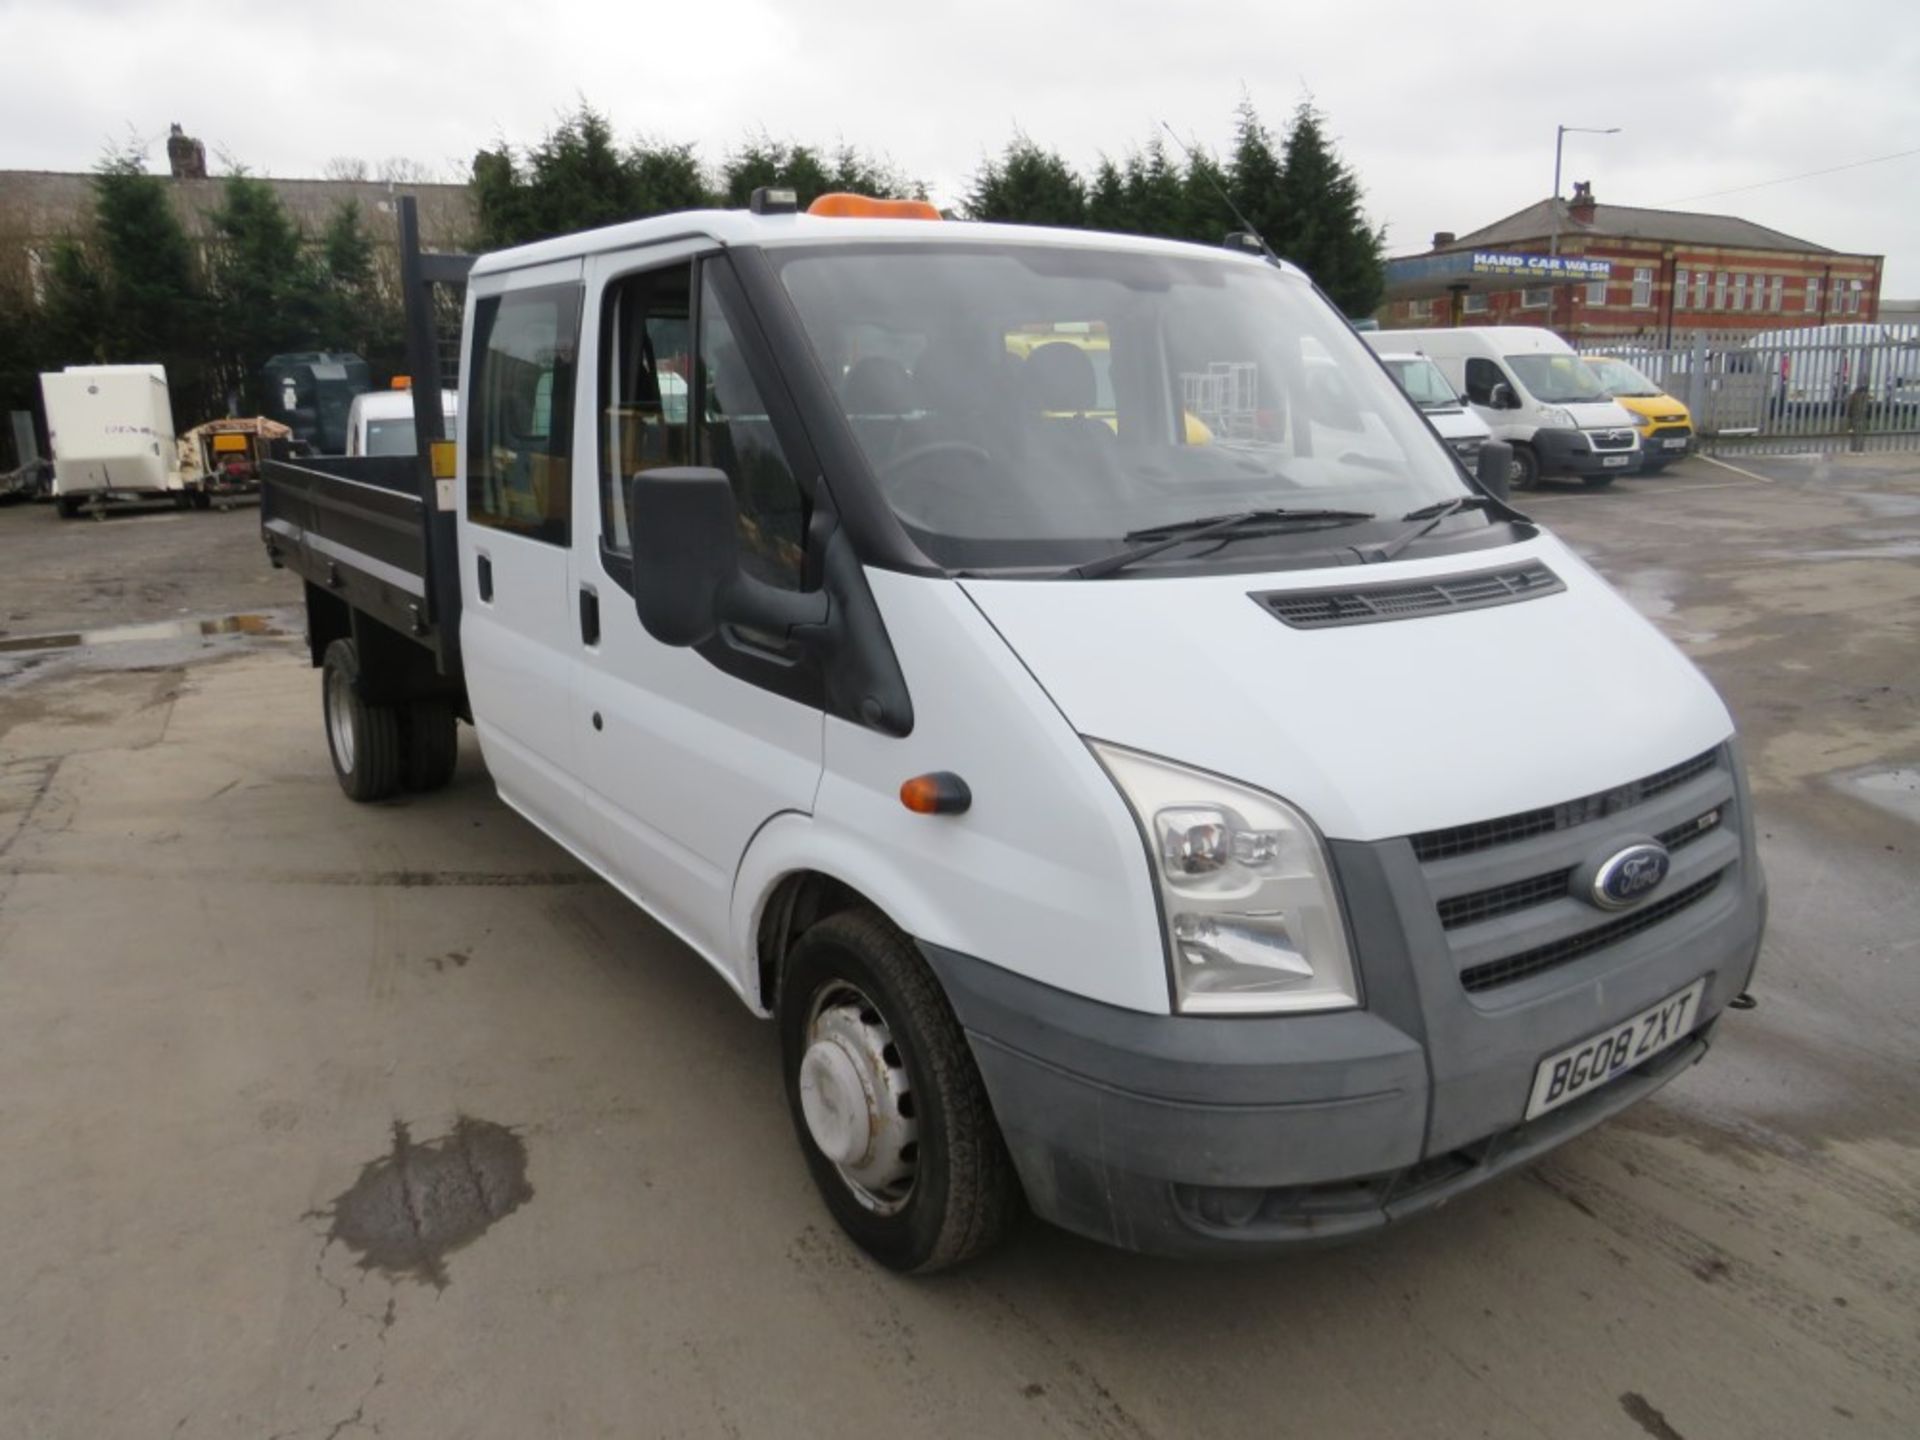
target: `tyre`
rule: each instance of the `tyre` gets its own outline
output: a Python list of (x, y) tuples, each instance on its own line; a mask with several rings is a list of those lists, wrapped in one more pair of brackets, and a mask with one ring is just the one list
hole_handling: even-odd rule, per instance
[(443, 788), (453, 777), (458, 757), (457, 721), (452, 704), (446, 700), (432, 699), (412, 702), (406, 708), (404, 719), (404, 780), (408, 789), (418, 792), (430, 792)]
[(1539, 484), (1540, 472), (1538, 457), (1529, 445), (1517, 443), (1512, 446), (1512, 458), (1509, 474), (1510, 487), (1517, 491), (1534, 489)]
[(80, 511), (82, 501), (80, 497), (69, 495), (63, 495), (55, 497), (55, 505), (58, 516), (62, 519), (71, 519), (76, 517)]
[(398, 707), (367, 702), (361, 694), (357, 649), (351, 640), (343, 639), (330, 643), (323, 660), (323, 714), (333, 768), (344, 792), (357, 803), (385, 799), (399, 789), (403, 772), (402, 725)]
[(908, 937), (872, 910), (856, 909), (833, 914), (804, 933), (789, 957), (776, 1004), (789, 1109), (812, 1176), (831, 1213), (852, 1240), (885, 1266), (901, 1272), (932, 1273), (982, 1254), (1001, 1240), (1020, 1210), (1018, 1183), (972, 1055), (939, 984)]

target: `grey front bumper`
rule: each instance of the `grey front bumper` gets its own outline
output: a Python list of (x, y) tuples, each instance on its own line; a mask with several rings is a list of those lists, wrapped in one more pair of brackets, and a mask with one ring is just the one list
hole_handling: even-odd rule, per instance
[(1572, 474), (1583, 476), (1603, 474), (1626, 475), (1637, 471), (1642, 460), (1639, 449), (1595, 451), (1586, 432), (1574, 429), (1541, 428), (1535, 431), (1531, 441), (1543, 475)]
[[(1694, 934), (1680, 950), (1609, 973), (1606, 985), (1576, 972), (1509, 1029), (1507, 1052), (1471, 1069), (1435, 1068), (1439, 1041), (1406, 988), (1410, 975), (1385, 976), (1413, 957), (1387, 954), (1372, 968), (1375, 1008), (1320, 1015), (1228, 1018), (1141, 1014), (1076, 997), (973, 958), (921, 943), (965, 1030), (1031, 1206), (1044, 1219), (1121, 1248), (1170, 1255), (1245, 1254), (1350, 1238), (1419, 1214), (1540, 1155), (1644, 1097), (1704, 1055), (1717, 1014), (1748, 984), (1764, 922), (1764, 896), (1756, 890), (1733, 918)], [(1693, 1036), (1573, 1103), (1530, 1122), (1522, 1118), (1536, 1061), (1703, 976), (1711, 977)]]

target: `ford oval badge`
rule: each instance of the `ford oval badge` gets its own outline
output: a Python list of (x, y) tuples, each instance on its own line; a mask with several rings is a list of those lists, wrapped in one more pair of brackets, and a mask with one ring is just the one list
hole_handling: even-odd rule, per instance
[(1621, 910), (1636, 904), (1657, 889), (1668, 875), (1671, 863), (1670, 855), (1666, 848), (1658, 843), (1646, 842), (1631, 845), (1613, 854), (1599, 865), (1590, 883), (1589, 898), (1602, 909)]

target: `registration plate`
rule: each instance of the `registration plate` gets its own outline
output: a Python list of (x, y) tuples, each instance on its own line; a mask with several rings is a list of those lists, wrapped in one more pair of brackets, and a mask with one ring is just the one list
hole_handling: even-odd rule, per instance
[(1704, 977), (1682, 991), (1596, 1035), (1542, 1060), (1537, 1067), (1525, 1118), (1529, 1120), (1576, 1099), (1684, 1039), (1692, 1030), (1706, 982)]
[(1684, 449), (1688, 443), (1685, 438), (1669, 438), (1662, 441), (1665, 448), (1670, 449)]
[(1627, 465), (1632, 457), (1629, 453), (1619, 455), (1611, 455), (1603, 457), (1603, 466), (1608, 467), (1619, 467)]

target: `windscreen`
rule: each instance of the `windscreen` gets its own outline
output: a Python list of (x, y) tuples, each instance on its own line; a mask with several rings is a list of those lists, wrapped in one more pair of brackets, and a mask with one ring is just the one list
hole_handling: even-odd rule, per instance
[(1648, 377), (1627, 362), (1611, 359), (1589, 359), (1586, 363), (1594, 371), (1609, 394), (1616, 397), (1654, 397), (1662, 392)]
[(410, 417), (385, 420), (369, 420), (366, 424), (366, 440), (365, 453), (370, 456), (385, 455), (412, 455), (417, 453), (415, 420)]
[(1414, 403), (1424, 408), (1458, 408), (1461, 402), (1436, 365), (1431, 360), (1420, 359), (1387, 359), (1383, 362), (1401, 388)]
[(1506, 360), (1518, 380), (1537, 401), (1548, 404), (1603, 402), (1612, 397), (1597, 375), (1579, 356), (1568, 354), (1506, 355)]
[[(926, 554), (955, 569), (1076, 563), (1107, 551), (1128, 534), (1224, 512), (1281, 507), (1366, 511), (1390, 521), (1411, 509), (1466, 493), (1453, 462), (1344, 321), (1306, 282), (1263, 264), (1209, 257), (1048, 246), (933, 244), (823, 247), (770, 252), (884, 496)], [(1235, 562), (1249, 549), (1326, 543), (1299, 532), (1232, 547)]]

